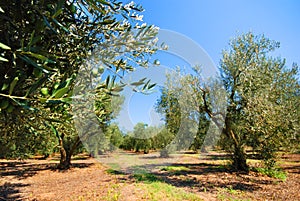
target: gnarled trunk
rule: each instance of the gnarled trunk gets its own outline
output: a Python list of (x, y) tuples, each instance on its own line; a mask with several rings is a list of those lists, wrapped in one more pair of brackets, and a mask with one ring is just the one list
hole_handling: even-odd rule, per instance
[(60, 162), (57, 168), (60, 169), (68, 169), (72, 166), (71, 162), (71, 158), (74, 152), (80, 143), (80, 140), (79, 135), (76, 139), (74, 143), (69, 150), (65, 148), (63, 141), (64, 135), (61, 135), (60, 139), (59, 137), (60, 156), (61, 154), (60, 161)]
[(60, 158), (60, 162), (57, 168), (60, 169), (69, 169), (71, 166), (71, 156), (73, 156), (62, 147), (60, 149), (60, 153), (61, 157)]
[(239, 146), (237, 146), (234, 148), (234, 152), (232, 156), (233, 163), (232, 164), (233, 168), (240, 171), (244, 171), (248, 172), (249, 171), (249, 167), (246, 162), (246, 154), (243, 148)]
[(233, 145), (234, 149), (232, 157), (232, 165), (235, 170), (248, 172), (249, 170), (249, 166), (247, 165), (246, 154), (241, 142), (233, 131), (230, 126), (229, 118), (227, 117), (226, 116), (225, 123), (225, 134), (233, 141)]

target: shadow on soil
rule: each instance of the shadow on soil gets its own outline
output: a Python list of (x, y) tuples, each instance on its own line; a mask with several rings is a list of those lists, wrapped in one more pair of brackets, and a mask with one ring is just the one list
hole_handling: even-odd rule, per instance
[(11, 201), (22, 200), (21, 191), (20, 189), (24, 187), (28, 186), (28, 184), (17, 183), (13, 183), (7, 182), (0, 186), (0, 201)]
[[(0, 164), (0, 201), (11, 201), (22, 200), (21, 192), (23, 187), (29, 186), (29, 184), (22, 183), (17, 181), (31, 177), (35, 175), (39, 172), (47, 170), (58, 171), (62, 172), (67, 170), (57, 170), (57, 162), (49, 162), (43, 163), (38, 161), (41, 161), (37, 159), (35, 160), (30, 160), (29, 162), (25, 161), (26, 162), (20, 161), (1, 161)], [(73, 161), (72, 168), (86, 168), (90, 166), (95, 163), (82, 163)]]
[[(228, 160), (230, 155), (224, 154), (206, 154), (205, 159), (207, 162), (202, 162), (202, 156), (198, 163), (170, 163), (150, 164), (130, 167), (123, 171), (110, 169), (108, 173), (120, 176), (120, 180), (127, 180), (130, 182), (163, 182), (171, 185), (177, 187), (193, 189), (199, 192), (207, 191), (214, 192), (221, 188), (225, 188), (235, 190), (239, 190), (247, 192), (253, 192), (261, 189), (261, 185), (265, 185), (272, 184), (273, 180), (268, 178), (249, 176), (248, 173), (242, 172), (234, 172), (227, 165), (211, 164), (211, 161), (216, 160)], [(156, 156), (144, 156), (143, 159), (152, 159), (157, 158)], [(256, 156), (252, 154), (251, 158), (256, 158)]]
[(173, 167), (184, 168), (184, 170), (166, 171), (159, 171), (152, 174), (166, 183), (176, 187), (186, 188), (190, 188), (192, 187), (198, 191), (216, 191), (220, 188), (227, 188), (229, 187), (234, 190), (240, 190), (245, 191), (252, 192), (259, 189), (259, 184), (266, 184), (271, 182), (269, 181), (259, 180), (248, 182), (244, 179), (242, 179), (239, 181), (224, 180), (221, 183), (219, 179), (211, 181), (207, 180), (205, 176), (216, 175), (217, 177), (221, 177), (225, 175), (238, 175), (238, 177), (243, 178), (246, 173), (240, 172), (233, 172), (228, 168), (223, 166), (211, 164), (202, 163), (192, 164), (187, 164), (181, 163), (183, 164), (164, 164), (167, 166)]

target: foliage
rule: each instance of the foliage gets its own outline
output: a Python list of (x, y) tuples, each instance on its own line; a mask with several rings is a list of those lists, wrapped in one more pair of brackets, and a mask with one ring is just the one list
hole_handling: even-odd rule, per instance
[(149, 153), (149, 150), (151, 146), (151, 143), (150, 136), (146, 129), (147, 125), (143, 123), (137, 123), (135, 126), (133, 131), (132, 136), (134, 140), (134, 148), (136, 152), (138, 152), (142, 150), (145, 152), (143, 153)]
[(282, 180), (283, 181), (285, 181), (287, 177), (287, 173), (284, 171), (280, 169), (274, 168), (254, 168), (253, 170), (260, 173), (268, 176), (271, 177)]
[(265, 165), (270, 168), (274, 166), (276, 153), (280, 147), (288, 147), (294, 135), (299, 127), (299, 123), (296, 111), (299, 106), (299, 81), (297, 77), (299, 71), (296, 65), (291, 68), (285, 67), (285, 60), (278, 58), (273, 58), (267, 55), (279, 47), (279, 43), (268, 39), (263, 36), (254, 36), (251, 32), (237, 38), (231, 42), (231, 49), (223, 52), (223, 59), (221, 62), (221, 74), (228, 96), (229, 104), (226, 117), (227, 121), (227, 129), (232, 135), (227, 134), (227, 139), (235, 141), (236, 146), (242, 148), (247, 145), (252, 147), (259, 152), (265, 162)]
[(165, 148), (174, 139), (174, 135), (165, 128), (161, 127), (146, 126), (144, 123), (137, 123), (135, 127), (133, 132), (128, 132), (123, 138), (123, 143), (119, 147), (126, 150), (143, 151), (145, 152), (143, 153), (147, 153), (151, 150), (160, 150)]
[(172, 185), (163, 182), (157, 181), (153, 182), (144, 184), (139, 184), (139, 186), (143, 186), (146, 191), (145, 197), (149, 200), (153, 201), (158, 200), (168, 200), (179, 201), (183, 200), (192, 201), (197, 201), (202, 200), (199, 196), (193, 193), (187, 192), (182, 189), (177, 188)]
[(89, 142), (88, 148), (91, 154), (94, 156), (100, 155), (109, 152), (115, 151), (123, 142), (123, 135), (118, 126), (118, 125), (115, 124), (105, 125), (105, 130), (99, 129), (101, 130), (96, 130), (97, 134), (89, 138), (90, 144)]
[[(164, 91), (159, 102), (159, 111), (165, 114), (167, 124), (186, 125), (183, 118), (188, 117), (194, 120), (200, 119), (204, 124), (198, 128), (204, 128), (201, 133), (205, 136), (205, 123), (210, 121), (215, 134), (205, 137), (205, 144), (207, 137), (211, 145), (216, 144), (214, 136), (218, 137), (218, 130), (222, 130), (221, 141), (221, 145), (232, 154), (233, 167), (238, 170), (248, 171), (248, 166), (246, 162), (245, 146), (250, 147), (257, 151), (264, 161), (266, 166), (271, 168), (275, 165), (276, 157), (276, 152), (281, 148), (290, 148), (291, 145), (295, 145), (296, 136), (299, 131), (299, 81), (298, 76), (299, 71), (296, 65), (290, 68), (285, 67), (285, 60), (278, 58), (272, 58), (269, 54), (279, 47), (279, 43), (268, 39), (263, 36), (254, 36), (251, 32), (238, 37), (231, 41), (229, 49), (223, 52), (223, 59), (221, 60), (220, 67), (221, 78), (219, 80), (214, 78), (202, 79), (201, 68), (195, 67), (195, 74), (182, 76), (177, 75), (168, 80), (167, 87)], [(180, 111), (175, 112), (172, 105), (174, 102), (174, 97), (179, 97), (183, 92), (189, 95), (186, 95), (188, 104), (180, 104)], [(189, 132), (185, 130), (184, 134), (189, 138), (190, 136)], [(177, 115), (180, 112), (181, 116)]]
[[(205, 87), (200, 79), (192, 75), (185, 75), (179, 68), (176, 72), (169, 74), (166, 84), (166, 87), (161, 90), (162, 94), (160, 98), (157, 102), (156, 108), (158, 112), (164, 115), (166, 126), (175, 138), (173, 147), (168, 147), (168, 149), (179, 150), (184, 150), (191, 149), (195, 151), (202, 150), (200, 151), (205, 151), (205, 147), (207, 147), (214, 144), (215, 138), (214, 132), (217, 133), (218, 129), (216, 129), (211, 125), (208, 117), (205, 111), (203, 97), (201, 93), (201, 87)], [(216, 113), (224, 113), (224, 107), (217, 107), (220, 103), (213, 103), (214, 109)], [(215, 88), (214, 93), (219, 92), (218, 86), (210, 86)], [(211, 134), (207, 135), (208, 130), (210, 128)], [(216, 102), (216, 98), (213, 100)]]
[[(2, 135), (8, 141), (19, 135), (24, 135), (35, 128), (30, 124), (30, 116), (33, 112), (37, 122), (43, 122), (45, 132), (38, 132), (41, 136), (46, 132), (53, 132), (58, 139), (60, 152), (65, 154), (69, 159), (80, 143), (77, 133), (74, 128), (72, 116), (72, 106), (70, 102), (75, 84), (79, 85), (75, 81), (78, 77), (79, 72), (84, 73), (87, 84), (93, 77), (100, 76), (103, 72), (103, 67), (95, 73), (93, 66), (84, 65), (92, 55), (103, 63), (105, 68), (116, 74), (130, 72), (137, 66), (146, 66), (149, 61), (147, 57), (156, 51), (155, 38), (157, 31), (156, 27), (140, 23), (142, 8), (134, 3), (124, 5), (114, 0), (110, 1), (67, 1), (63, 0), (47, 1), (34, 1), (25, 0), (21, 1), (2, 1), (0, 5), (1, 9), (0, 17), (2, 29), (0, 43), (1, 64), (0, 75), (1, 79), (0, 84), (1, 123)], [(114, 80), (108, 77), (104, 86), (100, 86), (103, 90), (92, 94), (98, 94), (98, 104), (106, 94), (111, 95), (111, 91), (118, 92), (125, 85), (115, 85)], [(98, 115), (100, 123), (109, 121), (112, 117), (110, 112), (106, 112), (102, 107), (98, 107), (101, 111)], [(46, 137), (42, 137), (39, 142), (37, 138), (26, 138), (25, 143), (37, 144), (43, 142)], [(150, 84), (145, 79), (134, 86), (137, 88), (142, 85), (142, 89), (151, 89)], [(9, 128), (4, 120), (12, 122), (16, 125)]]
[[(38, 154), (42, 155), (46, 157), (50, 155), (57, 147), (56, 138), (48, 129), (44, 124), (36, 113), (32, 112), (28, 113), (23, 113), (17, 116), (11, 116), (9, 115), (5, 116), (1, 116), (1, 125), (0, 129), (2, 133), (0, 140), (0, 158), (27, 158), (33, 155)], [(25, 124), (24, 119), (25, 114), (28, 121), (26, 121), (26, 125), (22, 126), (22, 127), (15, 123), (10, 122), (19, 122)], [(7, 132), (11, 130), (17, 131), (14, 134)]]

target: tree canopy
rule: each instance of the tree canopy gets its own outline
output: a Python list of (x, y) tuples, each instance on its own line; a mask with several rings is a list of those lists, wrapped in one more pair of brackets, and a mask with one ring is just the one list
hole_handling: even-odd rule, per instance
[[(2, 1), (0, 5), (1, 9), (0, 16), (1, 25), (0, 54), (0, 74), (1, 134), (2, 138), (1, 145), (10, 140), (10, 149), (19, 150), (17, 140), (26, 138), (26, 143), (38, 144), (37, 140), (46, 141), (55, 134), (59, 141), (59, 148), (63, 156), (62, 163), (68, 158), (66, 167), (69, 163), (70, 157), (80, 142), (73, 124), (72, 108), (71, 103), (74, 86), (79, 72), (84, 72), (87, 84), (94, 77), (100, 77), (105, 69), (109, 69), (115, 77), (121, 72), (125, 73), (131, 71), (138, 66), (146, 66), (149, 61), (148, 56), (154, 53), (157, 49), (155, 37), (157, 32), (156, 27), (142, 23), (142, 7), (134, 3), (124, 4), (115, 0), (111, 1), (100, 0), (74, 1), (57, 0), (53, 1), (14, 1)], [(108, 78), (103, 84), (102, 90), (92, 93), (97, 94), (98, 102), (109, 101), (105, 96), (111, 96), (112, 91), (117, 92), (121, 90), (119, 85), (114, 84), (115, 79)], [(96, 112), (100, 122), (112, 115), (109, 111), (98, 105), (97, 109), (102, 111)], [(102, 67), (97, 64), (86, 66), (87, 61), (96, 58), (101, 61)], [(27, 144), (27, 153), (33, 147)], [(47, 135), (43, 134), (42, 130), (47, 130)], [(146, 84), (142, 81), (139, 85)], [(49, 131), (53, 131), (52, 136)], [(20, 153), (26, 152), (16, 151)]]
[[(230, 152), (232, 153), (233, 167), (239, 170), (248, 171), (248, 166), (246, 161), (247, 157), (245, 149), (252, 148), (252, 150), (257, 151), (260, 157), (265, 160), (265, 165), (270, 168), (274, 167), (276, 158), (276, 152), (282, 148), (286, 148), (295, 145), (296, 136), (299, 131), (299, 70), (297, 66), (287, 67), (284, 59), (271, 57), (272, 52), (279, 47), (279, 43), (269, 39), (262, 35), (256, 36), (251, 32), (239, 36), (231, 41), (228, 49), (223, 51), (223, 57), (220, 63), (220, 78), (204, 80), (201, 74), (201, 69), (195, 68), (196, 75), (178, 76), (173, 76), (171, 81), (177, 84), (174, 86), (168, 85), (160, 99), (158, 107), (166, 109), (161, 110), (165, 115), (167, 125), (172, 125), (172, 122), (178, 125), (174, 120), (179, 121), (178, 114), (184, 115), (191, 118), (191, 114), (183, 114), (184, 109), (176, 107), (176, 110), (172, 109), (176, 99), (176, 94), (189, 91), (191, 97), (195, 97), (190, 103), (194, 105), (194, 111), (198, 113), (198, 118), (202, 118), (212, 122), (216, 128), (222, 129), (221, 141), (221, 145)], [(196, 100), (195, 104), (191, 103)]]

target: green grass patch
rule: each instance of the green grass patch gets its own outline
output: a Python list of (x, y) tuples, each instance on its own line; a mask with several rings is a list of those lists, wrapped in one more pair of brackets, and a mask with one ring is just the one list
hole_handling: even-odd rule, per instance
[(108, 166), (112, 169), (121, 169), (120, 165), (117, 163), (108, 163)]
[(175, 201), (183, 201), (181, 200), (190, 201), (199, 201), (203, 200), (197, 195), (189, 192), (184, 191), (183, 189), (177, 188), (171, 185), (161, 182), (157, 181), (149, 184), (144, 184), (145, 195), (144, 196), (147, 200), (152, 201), (159, 201), (164, 200)]
[(108, 173), (114, 175), (124, 175), (126, 174), (122, 172), (111, 168), (110, 168), (105, 171)]
[(250, 201), (250, 199), (248, 198), (243, 198), (243, 193), (242, 191), (233, 189), (233, 188), (234, 187), (230, 186), (226, 188), (219, 188), (217, 196), (217, 199), (221, 201)]
[[(199, 196), (195, 194), (184, 191), (183, 189), (177, 188), (171, 185), (166, 183), (161, 179), (155, 175), (151, 173), (139, 171), (141, 172), (133, 174), (133, 177), (137, 182), (137, 186), (142, 187), (146, 194), (142, 196), (148, 200), (153, 201), (169, 200), (176, 201), (180, 201), (184, 200), (189, 201), (199, 201), (201, 200)], [(188, 170), (188, 168), (182, 166), (174, 167), (168, 166), (168, 168), (165, 167), (167, 172), (168, 171), (174, 171)]]
[(110, 201), (116, 201), (120, 200), (120, 196), (121, 194), (120, 189), (120, 185), (118, 184), (112, 184), (110, 187), (110, 188), (107, 193), (107, 194), (104, 198), (105, 200)]
[(184, 166), (165, 166), (167, 167), (162, 167), (161, 170), (164, 171), (186, 171), (190, 170), (190, 169)]
[(166, 171), (173, 174), (177, 175), (180, 174), (185, 171), (189, 171), (190, 169), (184, 166), (167, 166), (163, 167), (159, 170), (164, 171)]
[(137, 173), (133, 174), (133, 178), (137, 181), (139, 182), (150, 183), (158, 181), (161, 181), (161, 179), (160, 179), (156, 176), (150, 173), (146, 173), (147, 172), (143, 173)]
[(273, 178), (279, 179), (283, 181), (285, 181), (287, 177), (287, 173), (284, 171), (280, 169), (276, 168), (276, 169), (263, 168), (257, 167), (259, 168), (254, 168), (253, 170), (260, 173), (264, 175), (266, 175)]

